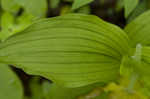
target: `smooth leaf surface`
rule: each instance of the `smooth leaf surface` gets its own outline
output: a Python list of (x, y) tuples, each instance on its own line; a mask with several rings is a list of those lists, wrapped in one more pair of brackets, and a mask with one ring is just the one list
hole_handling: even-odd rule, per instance
[(149, 31), (150, 27), (150, 23), (149, 25), (150, 21), (150, 11), (148, 11), (144, 13), (138, 17), (130, 23), (125, 27), (125, 31), (126, 31), (128, 35), (131, 40), (131, 45), (135, 47), (137, 43), (138, 44), (145, 45), (150, 45), (150, 35), (149, 37), (150, 33), (150, 29)]
[[(46, 82), (42, 83), (45, 85), (45, 88), (49, 87), (49, 90), (47, 96), (49, 97), (45, 99), (87, 99), (85, 98), (78, 98), (88, 94), (96, 88), (100, 88), (99, 87), (103, 85), (101, 84), (99, 84), (99, 83), (86, 86), (77, 88), (66, 88), (59, 86), (55, 85), (57, 84), (51, 84)], [(100, 95), (94, 98), (91, 99), (105, 99), (102, 97), (105, 97), (104, 93), (101, 93)]]
[(72, 7), (72, 10), (75, 10), (83, 6), (92, 2), (94, 0), (74, 0)]
[(20, 81), (16, 75), (7, 65), (1, 64), (0, 65), (0, 99), (23, 99), (23, 91), (22, 86)]
[(125, 12), (125, 17), (127, 18), (132, 12), (136, 7), (138, 5), (139, 1), (140, 0), (124, 0)]
[(90, 15), (78, 14), (70, 14), (67, 15), (39, 21), (32, 25), (24, 31), (13, 36), (4, 42), (0, 46), (0, 53), (1, 61), (8, 64), (12, 64), (18, 67), (31, 74), (40, 75), (52, 80), (56, 83), (64, 86), (71, 87), (77, 87), (86, 85), (91, 84), (97, 82), (107, 82), (115, 79), (117, 76), (118, 78), (120, 61), (124, 54), (128, 53), (129, 47), (129, 41), (127, 35), (119, 28), (102, 20), (95, 16)]

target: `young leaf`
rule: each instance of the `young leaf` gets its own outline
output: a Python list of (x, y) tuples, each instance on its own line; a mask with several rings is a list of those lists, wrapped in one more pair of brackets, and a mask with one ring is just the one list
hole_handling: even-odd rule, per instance
[(74, 2), (72, 6), (72, 10), (75, 10), (83, 6), (92, 2), (94, 0), (74, 0)]
[(140, 0), (124, 0), (125, 12), (125, 17), (127, 18), (132, 12), (136, 7), (138, 5), (139, 1)]
[(23, 97), (23, 91), (21, 83), (16, 75), (7, 65), (1, 64), (0, 65), (0, 99), (22, 99)]
[(127, 32), (129, 37), (132, 41), (131, 40), (131, 45), (135, 47), (137, 44), (145, 45), (149, 45), (150, 43), (150, 35), (149, 37), (150, 33), (150, 23), (149, 25), (150, 21), (150, 11), (148, 11), (138, 17), (130, 23), (125, 27), (125, 31)]
[(62, 16), (43, 20), (39, 21), (23, 31), (23, 32), (17, 34), (13, 36), (4, 42), (0, 44), (0, 53), (1, 61), (5, 63), (12, 64), (22, 69), (31, 74), (41, 75), (47, 78), (52, 80), (56, 83), (69, 87), (77, 87), (86, 85), (91, 84), (97, 82), (107, 82), (115, 79), (117, 76), (118, 78), (120, 61), (123, 55), (127, 53), (129, 48), (129, 41), (127, 35), (119, 28), (102, 20), (95, 16), (90, 15), (78, 14), (70, 14)]

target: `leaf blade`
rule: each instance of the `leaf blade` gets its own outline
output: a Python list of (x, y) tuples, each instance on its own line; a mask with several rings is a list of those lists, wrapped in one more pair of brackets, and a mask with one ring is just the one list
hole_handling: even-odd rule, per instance
[(74, 0), (74, 2), (72, 6), (72, 10), (75, 10), (83, 6), (92, 2), (94, 0)]
[(139, 1), (140, 0), (124, 0), (125, 12), (125, 17), (127, 18), (132, 12), (136, 7), (138, 5)]
[(128, 52), (128, 38), (126, 34), (119, 28), (111, 24), (105, 22), (94, 16), (78, 14), (71, 14), (62, 16), (50, 19), (42, 20), (34, 24), (30, 27), (21, 33), (14, 36), (10, 38), (1, 44), (0, 51), (4, 55), (1, 55), (3, 62), (15, 65), (31, 74), (37, 75), (41, 75), (49, 79), (52, 79), (56, 83), (69, 87), (77, 87), (86, 85), (91, 84), (97, 82), (106, 82), (112, 80), (116, 78), (119, 72), (119, 66), (122, 55)]
[(131, 45), (135, 47), (137, 43), (138, 44), (144, 45), (148, 45), (150, 44), (149, 41), (150, 41), (149, 34), (150, 34), (149, 30), (150, 26), (149, 24), (150, 20), (149, 21), (150, 11), (147, 11), (141, 15), (134, 20), (126, 26), (124, 30), (128, 33), (129, 38), (132, 40)]

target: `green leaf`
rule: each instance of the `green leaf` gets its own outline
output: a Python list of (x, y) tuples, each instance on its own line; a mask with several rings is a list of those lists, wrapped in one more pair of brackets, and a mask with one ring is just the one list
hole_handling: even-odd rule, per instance
[(142, 45), (141, 44), (137, 44), (136, 48), (132, 50), (135, 50), (133, 54), (133, 55), (130, 56), (126, 55), (123, 57), (122, 62), (120, 68), (120, 74), (125, 77), (128, 78), (132, 78), (130, 79), (134, 78), (133, 79), (141, 74), (139, 73), (141, 72), (137, 72), (141, 70), (142, 56)]
[(85, 6), (84, 6), (80, 8), (77, 12), (79, 13), (90, 14), (91, 10), (89, 5)]
[(83, 6), (92, 2), (94, 0), (74, 0), (72, 7), (72, 10), (75, 10)]
[[(147, 0), (143, 0), (143, 1), (138, 4), (138, 5), (134, 10), (129, 17), (128, 16), (127, 23), (128, 23), (135, 19), (136, 17), (140, 15), (148, 9), (146, 6), (147, 2)], [(148, 0), (148, 1), (149, 1), (150, 0)]]
[(45, 0), (38, 0), (38, 3), (37, 0), (16, 0), (19, 5), (22, 5), (26, 13), (31, 14), (34, 16), (39, 17), (45, 17), (46, 16), (47, 6), (47, 1)]
[(132, 12), (136, 7), (138, 5), (139, 1), (140, 0), (124, 0), (125, 12), (125, 17), (127, 18)]
[(134, 70), (133, 65), (134, 64), (132, 60), (131, 62), (131, 57), (127, 56), (124, 56), (121, 63), (120, 68), (120, 75), (122, 76), (129, 77), (133, 74)]
[(125, 27), (125, 31), (126, 31), (129, 37), (132, 41), (131, 40), (131, 45), (135, 47), (137, 43), (138, 44), (145, 45), (150, 45), (150, 35), (149, 37), (150, 33), (150, 23), (149, 25), (150, 21), (150, 16), (149, 18), (150, 14), (150, 11), (148, 11), (144, 13), (138, 17), (130, 23)]
[(49, 4), (52, 9), (53, 7), (53, 9), (58, 7), (61, 0), (49, 0)]
[(78, 14), (69, 14), (66, 15), (49, 19), (40, 20), (23, 31), (13, 36), (4, 42), (0, 44), (0, 52), (1, 62), (12, 64), (18, 67), (31, 74), (40, 75), (52, 80), (56, 83), (68, 87), (77, 87), (86, 85), (98, 82), (107, 82), (115, 79), (118, 77), (119, 71), (120, 60), (124, 54), (128, 53), (129, 47), (129, 41), (126, 33), (116, 26), (108, 23), (102, 20), (95, 16), (90, 15)]
[(17, 3), (16, 0), (1, 0), (1, 3), (2, 9), (8, 12), (15, 13), (15, 14), (19, 11), (20, 7)]
[[(43, 84), (45, 88), (49, 87), (48, 94), (47, 93), (48, 98), (43, 98), (46, 99), (81, 99), (77, 97), (82, 96), (83, 96), (91, 92), (93, 89), (98, 88), (103, 85), (101, 84), (99, 84), (99, 83), (86, 86), (77, 88), (66, 88), (59, 86), (58, 86), (55, 84), (51, 84), (47, 82), (44, 82)], [(103, 99), (102, 96), (100, 99), (102, 98)], [(102, 95), (104, 94), (99, 94)], [(91, 98), (94, 99), (96, 98)]]
[(30, 25), (32, 24), (35, 17), (32, 15), (24, 12), (25, 13), (21, 13), (23, 14), (21, 15), (17, 18), (16, 19), (16, 23), (13, 28), (14, 28), (14, 32), (16, 33), (22, 31)]
[(12, 14), (8, 12), (4, 12), (1, 17), (1, 28), (4, 29), (8, 29), (12, 28), (12, 27), (14, 23), (15, 18)]
[(2, 40), (4, 40), (13, 34), (14, 27), (13, 29), (14, 25), (15, 19), (14, 15), (8, 12), (4, 12), (2, 15), (1, 20), (1, 27), (2, 29), (0, 33), (0, 40), (4, 41)]
[(23, 91), (21, 83), (16, 75), (7, 65), (1, 64), (0, 65), (0, 99), (23, 99)]
[(138, 67), (140, 68), (136, 71), (140, 74), (140, 80), (139, 80), (141, 84), (142, 87), (140, 89), (145, 92), (143, 93), (146, 94), (149, 96), (150, 96), (149, 91), (150, 93), (150, 76), (149, 78), (150, 72), (149, 73), (150, 67), (150, 47), (148, 46), (146, 46), (142, 48), (142, 61), (141, 65), (142, 63), (141, 67)]
[(131, 40), (132, 40), (131, 44), (133, 48), (134, 47), (139, 43), (143, 46), (142, 50), (141, 65), (138, 66), (138, 68), (134, 68), (134, 69), (139, 75), (139, 80), (142, 84), (142, 88), (150, 90), (150, 82), (149, 84), (150, 78), (149, 79), (150, 71), (149, 73), (150, 65), (150, 45), (149, 47), (150, 43), (150, 36), (149, 38), (150, 32), (150, 16), (149, 18), (150, 14), (150, 11), (148, 11), (144, 13), (138, 17), (126, 26), (125, 30), (128, 34)]
[(1, 25), (2, 29), (0, 33), (0, 39), (3, 41), (12, 35), (23, 30), (29, 26), (32, 22), (33, 16), (29, 14), (25, 13), (23, 13), (20, 17), (19, 15), (16, 19), (14, 15), (8, 12), (4, 12), (2, 15), (1, 21)]

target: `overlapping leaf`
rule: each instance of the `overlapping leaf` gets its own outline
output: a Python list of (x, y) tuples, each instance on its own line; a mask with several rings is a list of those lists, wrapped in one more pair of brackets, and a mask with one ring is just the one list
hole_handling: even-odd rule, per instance
[(8, 65), (0, 64), (0, 99), (23, 99), (23, 90), (20, 82), (18, 78), (14, 72), (7, 66)]
[(72, 6), (72, 10), (75, 10), (87, 4), (92, 2), (94, 0), (74, 0), (74, 2)]
[(57, 8), (58, 7), (61, 0), (49, 0), (49, 4), (51, 8)]
[(128, 33), (129, 37), (131, 40), (131, 45), (135, 47), (137, 43), (138, 44), (139, 43), (143, 45), (150, 45), (150, 35), (149, 37), (150, 33), (150, 23), (149, 25), (150, 21), (150, 11), (148, 11), (138, 17), (125, 27), (125, 31)]
[(140, 15), (148, 9), (147, 6), (144, 5), (148, 4), (147, 1), (148, 0), (143, 0), (143, 1), (138, 4), (138, 5), (133, 11), (130, 15), (127, 20), (128, 24), (130, 22)]
[(48, 78), (52, 80), (56, 83), (69, 87), (77, 87), (97, 82), (106, 82), (115, 79), (119, 73), (119, 69), (120, 61), (123, 55), (127, 53), (129, 48), (128, 39), (127, 35), (119, 28), (100, 19), (94, 16), (89, 15), (75, 14), (71, 14), (67, 15), (58, 17), (39, 21), (31, 26), (27, 29), (22, 32), (17, 34), (10, 38), (0, 45), (0, 53), (1, 61), (5, 63), (14, 65), (25, 70), (27, 72), (32, 74), (41, 75)]
[(134, 47), (138, 44), (141, 44), (142, 45), (141, 56), (141, 64), (138, 68), (134, 68), (137, 67), (138, 66), (134, 66), (133, 70), (137, 72), (137, 73), (140, 77), (140, 81), (144, 83), (144, 87), (146, 88), (150, 88), (150, 82), (149, 84), (150, 79), (149, 74), (150, 76), (149, 68), (150, 70), (150, 23), (149, 25), (150, 21), (150, 11), (149, 11), (145, 12), (145, 13), (141, 15), (129, 24), (126, 26), (125, 30), (128, 34), (130, 39), (131, 39), (131, 43), (132, 47)]
[(125, 17), (127, 18), (132, 12), (136, 7), (138, 5), (139, 1), (140, 0), (124, 0), (125, 12)]
[[(55, 84), (50, 84), (46, 82), (43, 83), (43, 84), (45, 88), (48, 88), (49, 87), (48, 93), (49, 92), (46, 96), (49, 97), (45, 99), (85, 99), (87, 98), (83, 96), (89, 94), (92, 90), (97, 88), (98, 90), (98, 87), (100, 92), (101, 91), (99, 87), (99, 86), (101, 86), (103, 85), (98, 83), (86, 86), (77, 88), (67, 88), (60, 86), (59, 86)], [(104, 92), (101, 92), (97, 97), (95, 94), (95, 97), (91, 99), (105, 99), (106, 96), (105, 96)], [(79, 98), (79, 97), (83, 97), (83, 98)], [(96, 94), (96, 92), (94, 93)]]

